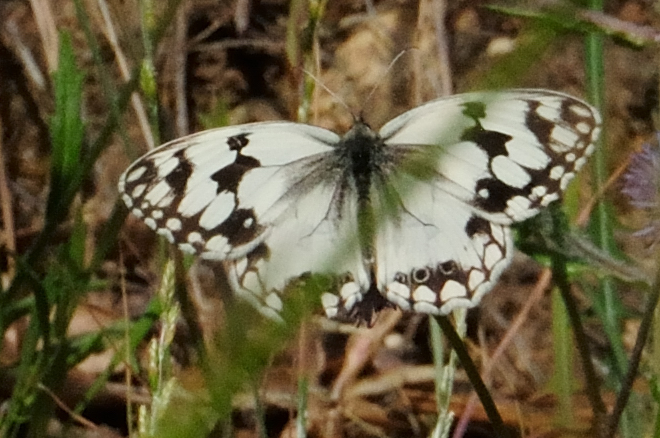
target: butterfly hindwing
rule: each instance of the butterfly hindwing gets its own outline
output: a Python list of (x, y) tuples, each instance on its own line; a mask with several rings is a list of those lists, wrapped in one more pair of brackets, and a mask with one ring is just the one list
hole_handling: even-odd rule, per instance
[(319, 183), (302, 193), (282, 199), (277, 209), (277, 217), (271, 218), (272, 227), (259, 246), (246, 257), (225, 262), (229, 278), (235, 290), (253, 302), (261, 312), (272, 316), (273, 311), (279, 311), (281, 306), (276, 294), (285, 288), (289, 281), (304, 274), (325, 273), (351, 278), (364, 290), (370, 285), (367, 265), (364, 261), (357, 240), (356, 204), (354, 197), (348, 197), (344, 203), (338, 203), (336, 199), (336, 188), (329, 179), (324, 183)]
[(389, 178), (389, 192), (406, 193), (400, 198), (400, 206), (395, 213), (384, 212), (378, 216), (382, 218), (376, 236), (376, 267), (378, 286), (387, 299), (403, 309), (425, 313), (446, 314), (452, 309), (458, 307), (470, 307), (479, 300), (484, 293), (490, 290), (504, 268), (509, 264), (513, 251), (509, 226), (494, 223), (474, 214), (471, 208), (459, 200), (437, 189), (436, 185), (402, 178)]

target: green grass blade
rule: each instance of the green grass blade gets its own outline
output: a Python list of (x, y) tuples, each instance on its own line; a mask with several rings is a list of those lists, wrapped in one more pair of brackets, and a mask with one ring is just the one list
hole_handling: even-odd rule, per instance
[(81, 117), (82, 87), (84, 79), (84, 73), (77, 68), (70, 35), (62, 32), (61, 37), (59, 68), (55, 73), (53, 77), (55, 96), (55, 112), (52, 118), (50, 127), (52, 147), (51, 164), (51, 183), (46, 212), (46, 220), (54, 221), (66, 214), (66, 208), (60, 204), (61, 195), (67, 191), (76, 173), (76, 169), (80, 162), (84, 131), (84, 127)]

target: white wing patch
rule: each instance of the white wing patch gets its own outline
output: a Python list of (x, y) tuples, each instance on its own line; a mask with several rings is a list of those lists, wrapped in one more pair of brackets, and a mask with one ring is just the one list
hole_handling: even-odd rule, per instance
[(256, 123), (206, 131), (167, 143), (131, 164), (119, 181), (119, 192), (132, 213), (184, 251), (206, 259), (223, 261), (233, 288), (266, 315), (277, 319), (283, 305), (280, 294), (292, 280), (309, 273), (323, 273), (338, 277), (338, 287), (321, 298), (327, 315), (368, 319), (381, 308), (391, 304), (415, 312), (446, 314), (456, 307), (472, 307), (492, 288), (514, 252), (509, 225), (527, 219), (558, 198), (594, 149), (601, 122), (598, 112), (587, 103), (562, 93), (544, 90), (513, 90), (495, 93), (470, 93), (433, 101), (400, 115), (386, 124), (377, 134), (360, 121), (343, 137), (314, 126), (285, 122)]

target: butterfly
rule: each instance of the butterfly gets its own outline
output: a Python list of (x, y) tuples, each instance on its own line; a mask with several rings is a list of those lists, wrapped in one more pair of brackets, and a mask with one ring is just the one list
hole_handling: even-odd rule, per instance
[(345, 316), (369, 320), (380, 308), (391, 305), (415, 312), (444, 315), (459, 307), (474, 307), (492, 287), (512, 258), (513, 249), (510, 225), (531, 217), (560, 197), (593, 150), (601, 128), (600, 113), (586, 102), (563, 93), (539, 89), (516, 89), (497, 92), (466, 93), (434, 100), (399, 115), (375, 132), (359, 117), (343, 137), (321, 127), (289, 122), (260, 122), (208, 130), (171, 141), (135, 160), (120, 178), (119, 191), (126, 206), (147, 225), (183, 251), (210, 260), (222, 261), (233, 289), (269, 317), (278, 318), (283, 306), (281, 292), (294, 280), (314, 272), (336, 277), (336, 287), (321, 296), (328, 317)]

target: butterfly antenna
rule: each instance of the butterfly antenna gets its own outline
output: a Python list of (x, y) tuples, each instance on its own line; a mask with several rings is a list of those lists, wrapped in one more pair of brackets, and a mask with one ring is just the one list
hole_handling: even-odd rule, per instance
[(306, 69), (302, 69), (303, 72), (312, 78), (315, 82), (317, 84), (322, 88), (335, 99), (335, 101), (344, 107), (349, 113), (353, 115), (353, 112), (349, 106), (335, 93), (330, 89), (318, 78), (312, 73)]
[(416, 49), (412, 48), (413, 49), (405, 49), (398, 53), (390, 63), (387, 67), (385, 72), (380, 78), (376, 84), (372, 89), (365, 100), (365, 105), (370, 101), (374, 94), (377, 89), (379, 88), (383, 81), (397, 61), (405, 54), (410, 51)]

